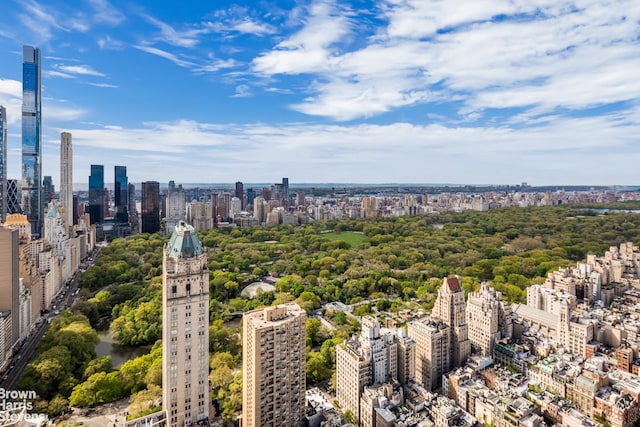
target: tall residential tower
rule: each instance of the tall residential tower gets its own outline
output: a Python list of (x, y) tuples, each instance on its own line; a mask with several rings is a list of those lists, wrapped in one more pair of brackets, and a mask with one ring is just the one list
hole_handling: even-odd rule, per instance
[(449, 370), (464, 365), (471, 352), (471, 346), (468, 336), (467, 321), (466, 317), (464, 292), (457, 276), (451, 278), (445, 278), (440, 288), (432, 311), (431, 316), (439, 319), (447, 325), (449, 329), (449, 333), (450, 361)]
[(22, 208), (32, 226), (32, 234), (40, 237), (43, 220), (42, 185), (42, 176), (41, 119), (41, 52), (39, 48), (30, 46), (23, 46), (23, 93), (22, 116)]
[(209, 377), (209, 274), (206, 255), (193, 227), (181, 221), (176, 227), (163, 253), (163, 408), (166, 413), (168, 427), (180, 427), (190, 425), (202, 420), (208, 420), (210, 402)]
[(60, 163), (60, 189), (59, 198), (62, 205), (65, 209), (65, 217), (66, 225), (68, 230), (72, 228), (74, 224), (73, 210), (73, 161), (72, 138), (71, 133), (63, 132), (61, 134)]
[(243, 319), (243, 414), (242, 425), (246, 427), (279, 426), (304, 426), (306, 378), (306, 312), (296, 304), (291, 303), (252, 311), (245, 313)]
[(126, 166), (114, 166), (114, 194), (115, 216), (117, 220), (126, 223), (130, 221), (128, 217), (129, 213), (128, 205), (129, 203), (128, 192), (128, 183), (127, 170)]
[(146, 182), (142, 182), (141, 197), (141, 207), (142, 211), (141, 216), (141, 233), (155, 233), (160, 231), (160, 200), (159, 183), (156, 181), (148, 181)]
[(104, 203), (104, 165), (91, 165), (91, 174), (89, 177), (89, 211), (91, 224), (100, 223), (104, 221), (105, 204)]

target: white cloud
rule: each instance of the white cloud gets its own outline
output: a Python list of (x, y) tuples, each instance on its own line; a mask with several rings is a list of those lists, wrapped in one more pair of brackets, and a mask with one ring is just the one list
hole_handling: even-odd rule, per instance
[(89, 82), (86, 84), (93, 86), (103, 88), (117, 88), (120, 86), (111, 84), (105, 83), (97, 83)]
[(110, 35), (106, 35), (98, 38), (96, 42), (101, 49), (120, 50), (124, 49), (125, 45), (122, 41), (114, 39)]
[(84, 116), (88, 112), (85, 109), (67, 105), (66, 101), (58, 99), (54, 99), (45, 97), (43, 100), (42, 110), (43, 120), (43, 126), (45, 126), (49, 123), (66, 122), (74, 122)]
[(22, 84), (20, 81), (8, 79), (0, 79), (0, 94), (4, 95), (8, 95), (12, 97), (22, 97)]
[(331, 50), (331, 46), (341, 40), (349, 31), (349, 20), (331, 1), (318, 1), (311, 5), (308, 11), (308, 15), (303, 22), (304, 26), (298, 31), (276, 45), (274, 50), (266, 52), (254, 59), (253, 68), (257, 73), (266, 75), (283, 74), (291, 74), (328, 72), (332, 70), (334, 52)]
[(151, 54), (156, 55), (169, 60), (175, 64), (181, 67), (188, 68), (196, 65), (192, 62), (183, 60), (179, 58), (175, 55), (171, 53), (151, 46), (135, 45), (135, 48), (140, 50)]
[(142, 15), (144, 19), (156, 27), (160, 30), (160, 34), (157, 38), (157, 40), (175, 46), (187, 48), (195, 47), (199, 42), (199, 36), (209, 31), (202, 28), (194, 28), (183, 31), (176, 30), (168, 24), (149, 15)]
[(352, 12), (334, 7), (328, 2), (316, 2), (310, 12), (297, 7), (295, 21), (303, 23), (302, 28), (269, 51), (257, 56), (253, 62), (253, 71), (260, 76), (283, 74), (309, 74), (315, 77), (308, 89), (309, 97), (291, 107), (306, 114), (344, 120), (367, 117), (412, 105), (455, 100), (461, 104), (460, 115), (467, 120), (480, 118), (487, 109), (529, 108), (540, 113), (563, 109), (576, 110), (640, 99), (640, 84), (633, 71), (639, 67), (640, 48), (637, 36), (640, 31), (640, 3), (633, 0), (582, 0), (577, 3), (567, 0), (491, 0), (480, 2), (473, 0), (387, 0), (379, 4), (378, 19), (384, 24), (380, 27), (367, 27), (366, 20), (351, 21)]
[(249, 86), (247, 85), (242, 84), (237, 86), (235, 90), (235, 94), (231, 97), (236, 98), (240, 98), (249, 97), (253, 95)]
[(111, 5), (107, 0), (89, 0), (95, 11), (94, 21), (98, 23), (104, 23), (112, 26), (116, 26), (125, 20), (125, 15)]
[(43, 74), (48, 77), (57, 77), (69, 79), (75, 78), (77, 77), (70, 74), (58, 71), (52, 70), (46, 70), (42, 72), (44, 73)]
[(69, 75), (69, 74), (73, 74), (85, 76), (103, 77), (107, 76), (103, 73), (99, 72), (95, 70), (91, 67), (87, 65), (67, 65), (57, 64), (53, 66), (62, 73)]
[[(71, 129), (76, 148), (91, 147), (94, 158), (111, 158), (131, 158), (130, 176), (137, 180), (157, 179), (163, 181), (175, 179), (185, 182), (230, 182), (239, 178), (248, 181), (273, 180), (273, 163), (285, 165), (279, 174), (292, 177), (298, 182), (325, 182), (329, 179), (338, 182), (393, 182), (512, 183), (528, 181), (534, 184), (603, 184), (635, 182), (635, 161), (640, 153), (634, 138), (640, 130), (639, 107), (630, 112), (593, 117), (556, 120), (521, 130), (500, 126), (466, 126), (420, 125), (399, 122), (386, 125), (314, 125), (291, 123), (278, 126), (263, 124), (240, 125), (203, 123), (186, 120), (148, 123), (141, 127), (104, 126), (94, 129)], [(173, 177), (166, 176), (167, 158), (171, 158)], [(246, 171), (238, 175), (243, 166), (247, 166)], [(590, 165), (597, 165), (597, 174), (593, 169)], [(504, 164), (519, 165), (506, 168)], [(153, 160), (152, 155), (162, 156)]]
[(32, 42), (36, 44), (40, 44), (48, 42), (53, 36), (53, 31), (58, 30), (67, 31), (64, 27), (60, 25), (57, 17), (43, 6), (32, 0), (26, 0), (21, 3), (24, 8), (24, 12), (18, 14), (18, 18), (25, 28), (31, 31)]
[(258, 36), (262, 36), (276, 33), (275, 32), (275, 28), (270, 25), (265, 23), (259, 22), (253, 20), (246, 16), (243, 20), (232, 23), (231, 28), (236, 31), (240, 33), (247, 34), (252, 34)]
[(222, 69), (233, 68), (237, 67), (241, 64), (233, 59), (222, 60), (213, 58), (209, 60), (209, 62), (203, 65), (194, 66), (193, 71), (196, 72), (216, 72)]
[(20, 81), (8, 79), (0, 79), (0, 105), (2, 105), (6, 108), (8, 128), (11, 130), (15, 125), (20, 123), (21, 117), (22, 93), (22, 84)]

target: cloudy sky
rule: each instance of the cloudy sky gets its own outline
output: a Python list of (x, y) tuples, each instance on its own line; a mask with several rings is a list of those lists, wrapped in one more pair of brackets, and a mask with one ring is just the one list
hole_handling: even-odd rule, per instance
[(105, 181), (113, 181), (113, 165), (127, 165), (130, 181), (223, 182), (275, 182), (288, 175), (291, 182), (373, 182), (529, 184), (640, 184), (640, 0), (291, 0), (226, 2), (197, 0), (187, 2), (142, 0), (3, 0), (0, 16), (0, 103), (9, 109), (9, 178), (20, 178), (22, 44), (39, 45), (43, 54), (43, 175), (52, 175), (58, 187), (60, 131), (72, 131), (74, 148), (74, 182), (87, 182), (90, 163), (106, 165)]

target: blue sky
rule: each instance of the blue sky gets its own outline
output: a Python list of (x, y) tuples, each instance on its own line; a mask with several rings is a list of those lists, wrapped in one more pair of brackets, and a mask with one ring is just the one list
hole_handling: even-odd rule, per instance
[(640, 3), (636, 0), (325, 0), (220, 2), (214, 1), (46, 0), (3, 0), (0, 16), (0, 104), (7, 106), (9, 121), (9, 178), (20, 177), (21, 45), (38, 45), (43, 51), (43, 172), (59, 184), (59, 132), (72, 131), (74, 148), (74, 182), (86, 182), (91, 163), (106, 165), (105, 180), (113, 181), (113, 165), (127, 165), (130, 181), (223, 182), (275, 182), (288, 175), (291, 182), (372, 182), (532, 184), (640, 184)]

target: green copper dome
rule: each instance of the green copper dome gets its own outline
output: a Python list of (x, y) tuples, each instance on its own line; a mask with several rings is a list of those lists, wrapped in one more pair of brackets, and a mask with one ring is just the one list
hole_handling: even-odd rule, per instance
[(47, 218), (55, 218), (58, 216), (58, 212), (57, 209), (54, 204), (51, 204), (48, 211), (47, 216)]
[(202, 245), (197, 236), (194, 228), (183, 221), (181, 221), (176, 227), (170, 239), (166, 249), (167, 256), (174, 258), (190, 258), (204, 254), (204, 251)]

